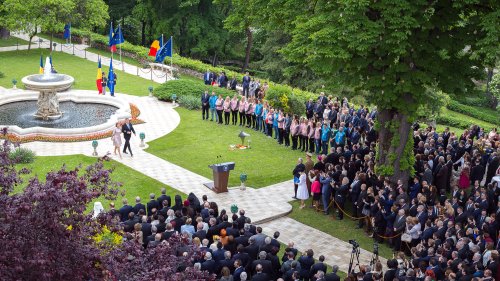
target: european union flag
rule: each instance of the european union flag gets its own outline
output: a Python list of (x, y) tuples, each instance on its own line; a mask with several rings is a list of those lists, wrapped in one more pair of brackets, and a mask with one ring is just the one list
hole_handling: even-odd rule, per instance
[(120, 44), (125, 42), (121, 28), (121, 26), (119, 26), (115, 32), (113, 38), (115, 46), (116, 44)]
[(70, 24), (66, 24), (64, 28), (64, 39), (69, 39), (71, 35), (71, 26)]
[(115, 81), (115, 77), (112, 64), (112, 58), (110, 62), (110, 67), (108, 75), (107, 85), (110, 91), (110, 95), (113, 96), (114, 96), (114, 87), (116, 82)]
[(173, 54), (172, 47), (172, 37), (170, 37), (170, 38), (158, 51), (156, 55), (155, 61), (161, 63), (164, 61), (165, 57), (172, 57), (172, 52)]

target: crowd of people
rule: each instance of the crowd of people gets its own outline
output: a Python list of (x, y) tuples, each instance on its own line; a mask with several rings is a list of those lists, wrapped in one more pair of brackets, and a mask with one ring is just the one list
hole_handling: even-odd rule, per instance
[[(216, 202), (209, 202), (205, 194), (200, 201), (192, 192), (183, 202), (181, 195), (175, 195), (174, 200), (166, 193), (166, 189), (162, 188), (159, 198), (153, 192), (145, 206), (142, 202), (140, 197), (136, 197), (134, 206), (124, 199), (122, 208), (117, 209), (112, 201), (107, 212), (116, 217), (120, 221), (123, 228), (123, 239), (132, 241), (141, 244), (144, 248), (156, 247), (162, 243), (168, 243), (169, 239), (175, 236), (180, 236), (188, 240), (197, 252), (192, 261), (192, 267), (198, 270), (207, 271), (218, 280), (254, 280), (258, 281), (273, 280), (340, 280), (337, 274), (338, 266), (332, 266), (332, 272), (328, 273), (324, 256), (319, 256), (317, 261), (311, 249), (300, 255), (293, 242), (289, 242), (287, 247), (281, 245), (277, 240), (281, 234), (277, 231), (271, 237), (262, 233), (262, 228), (254, 225), (243, 209), (239, 210), (238, 214), (227, 213), (224, 209), (220, 211)], [(94, 217), (105, 211), (100, 202), (94, 202)], [(281, 248), (285, 248), (283, 255), (278, 256)], [(177, 255), (186, 255), (180, 251)]]
[[(312, 206), (326, 215), (333, 211), (337, 219), (342, 220), (345, 215), (359, 222), (357, 228), (363, 228), (377, 243), (386, 243), (396, 252), (400, 251), (410, 257), (414, 270), (410, 271), (414, 278), (409, 280), (455, 280), (470, 280), (474, 277), (492, 280), (500, 277), (498, 266), (499, 235), (500, 225), (495, 218), (500, 212), (500, 190), (498, 186), (500, 179), (495, 175), (500, 175), (500, 137), (495, 127), (489, 133), (475, 124), (458, 136), (448, 128), (438, 133), (434, 127), (420, 128), (417, 122), (413, 126), (415, 165), (415, 175), (407, 180), (399, 181), (395, 184), (388, 179), (375, 174), (375, 143), (378, 135), (372, 126), (377, 114), (375, 110), (370, 111), (362, 106), (356, 110), (344, 99), (339, 104), (338, 99), (325, 98), (323, 93), (316, 102), (309, 101), (307, 108), (312, 108), (311, 112), (306, 112), (304, 131), (313, 133), (304, 135), (300, 145), (306, 152), (305, 161), (300, 158), (293, 171), (296, 198), (302, 200), (300, 208), (306, 207), (306, 201), (312, 195)], [(389, 268), (398, 266), (394, 262)], [(313, 153), (318, 156), (315, 162)]]

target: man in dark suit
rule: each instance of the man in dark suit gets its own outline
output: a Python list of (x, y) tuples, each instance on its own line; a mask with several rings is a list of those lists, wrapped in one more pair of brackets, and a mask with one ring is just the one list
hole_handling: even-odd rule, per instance
[(266, 259), (267, 257), (267, 253), (263, 251), (262, 250), (259, 254), (259, 259), (253, 261), (251, 265), (251, 270), (254, 274), (260, 272), (258, 271), (258, 267), (260, 264), (261, 271), (271, 277), (273, 273), (273, 269), (271, 261)]
[(338, 216), (338, 220), (342, 220), (343, 219), (343, 215), (344, 205), (346, 200), (346, 196), (349, 189), (349, 179), (345, 176), (342, 180), (342, 185), (338, 188), (337, 189), (335, 193), (335, 201), (340, 209), (339, 208)]
[(249, 93), (249, 89), (251, 80), (251, 78), (248, 71), (243, 78), (242, 83), (243, 91), (243, 95), (248, 98)]
[(130, 144), (131, 134), (133, 133), (135, 137), (136, 133), (133, 127), (128, 118), (127, 119), (126, 117), (125, 122), (122, 126), (122, 132), (124, 135), (125, 142), (124, 146), (123, 153), (128, 154), (127, 151), (127, 147), (129, 151), (132, 157), (133, 157), (133, 154), (131, 150)]
[(476, 159), (475, 164), (472, 168), (471, 170), (470, 177), (471, 184), (473, 185), (476, 182), (474, 181), (478, 180), (480, 184), (485, 174), (485, 169), (483, 165), (481, 165), (481, 163), (480, 159)]
[(332, 273), (326, 274), (324, 280), (327, 281), (340, 281), (340, 277), (337, 275), (338, 267), (337, 265), (333, 265), (332, 268)]
[(209, 101), (210, 95), (208, 94), (208, 90), (204, 90), (206, 91), (201, 95), (202, 113), (202, 120), (208, 120), (209, 118)]
[(141, 200), (139, 196), (137, 196), (135, 200), (136, 204), (134, 207), (134, 213), (137, 214), (138, 214), (140, 209), (144, 210), (145, 213), (146, 211), (146, 207), (140, 202)]
[(497, 154), (496, 152), (493, 152), (489, 161), (487, 174), (486, 175), (486, 180), (485, 184), (487, 184), (491, 183), (493, 176), (495, 176), (496, 171), (498, 168), (500, 164), (500, 158)]
[(170, 196), (166, 195), (166, 188), (162, 188), (161, 190), (161, 194), (158, 198), (157, 200), (159, 205), (159, 206), (163, 206), (163, 201), (166, 200), (170, 204), (166, 205), (170, 207), (171, 200)]
[(447, 174), (446, 189), (447, 192), (450, 192), (451, 188), (451, 180), (453, 164), (452, 157), (451, 155), (447, 155), (447, 161), (445, 165), (446, 165), (448, 172)]
[(193, 239), (194, 238), (196, 237), (200, 239), (200, 241), (201, 241), (206, 238), (207, 233), (204, 229), (203, 231), (203, 224), (201, 221), (197, 226), (197, 233), (196, 231), (193, 235)]
[(122, 201), (123, 205), (119, 210), (120, 216), (122, 222), (126, 221), (130, 212), (133, 212), (133, 207), (129, 205), (128, 206), (128, 201), (125, 197)]
[(328, 102), (328, 98), (326, 97), (324, 92), (321, 92), (319, 98), (318, 96), (318, 100), (322, 105), (326, 105)]
[(159, 205), (157, 200), (154, 199), (156, 194), (152, 193), (150, 195), (150, 200), (147, 204), (147, 215), (150, 216), (152, 215), (152, 210), (155, 209), (158, 211), (160, 210), (160, 205)]
[(206, 270), (207, 271), (211, 274), (212, 274), (215, 272), (216, 268), (216, 262), (212, 259), (212, 255), (210, 252), (206, 252), (204, 257), (205, 261), (202, 263), (201, 264), (201, 270), (204, 271)]
[(233, 280), (236, 281), (241, 281), (241, 273), (245, 272), (244, 268), (242, 264), (242, 261), (235, 256), (234, 266), (235, 270), (233, 274)]
[[(256, 267), (256, 273), (251, 280), (254, 281), (267, 281), (271, 280), (270, 275), (271, 274), (263, 272), (263, 268), (262, 264), (257, 264)], [(269, 262), (270, 264), (270, 261), (266, 261)]]
[(325, 257), (322, 255), (321, 255), (318, 262), (314, 264), (313, 265), (310, 270), (310, 274), (309, 275), (312, 280), (313, 280), (314, 275), (319, 271), (323, 271), (326, 275), (327, 270), (327, 266), (324, 263)]

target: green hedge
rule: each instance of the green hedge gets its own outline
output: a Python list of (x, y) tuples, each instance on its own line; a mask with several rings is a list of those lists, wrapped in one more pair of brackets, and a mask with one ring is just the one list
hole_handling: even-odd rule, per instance
[[(471, 122), (454, 116), (446, 115), (441, 115), (436, 118), (437, 123), (442, 125), (454, 127), (462, 129), (469, 129), (471, 125), (476, 125)], [(492, 129), (492, 126), (488, 127), (484, 127), (484, 131), (488, 131)]]
[(474, 107), (462, 104), (461, 103), (454, 100), (450, 100), (447, 106), (448, 109), (467, 115), (483, 121), (488, 122), (494, 124), (500, 124), (500, 112), (493, 111), (489, 110), (485, 110), (481, 111)]
[(232, 97), (236, 92), (228, 90), (224, 88), (214, 87), (205, 85), (201, 80), (197, 81), (186, 79), (181, 79), (177, 80), (171, 80), (161, 85), (153, 90), (154, 95), (161, 100), (168, 101), (172, 101), (172, 95), (176, 94), (178, 101), (182, 106), (181, 98), (186, 104), (189, 101), (184, 97), (196, 97), (198, 103), (202, 102), (201, 101), (201, 95), (206, 89), (210, 92), (215, 91), (217, 95), (230, 96)]

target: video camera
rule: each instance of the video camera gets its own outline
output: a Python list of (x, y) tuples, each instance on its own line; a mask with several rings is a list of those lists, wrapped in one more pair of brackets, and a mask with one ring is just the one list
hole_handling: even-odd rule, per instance
[(354, 247), (352, 248), (357, 248), (359, 247), (359, 243), (355, 240), (349, 240), (348, 242)]

